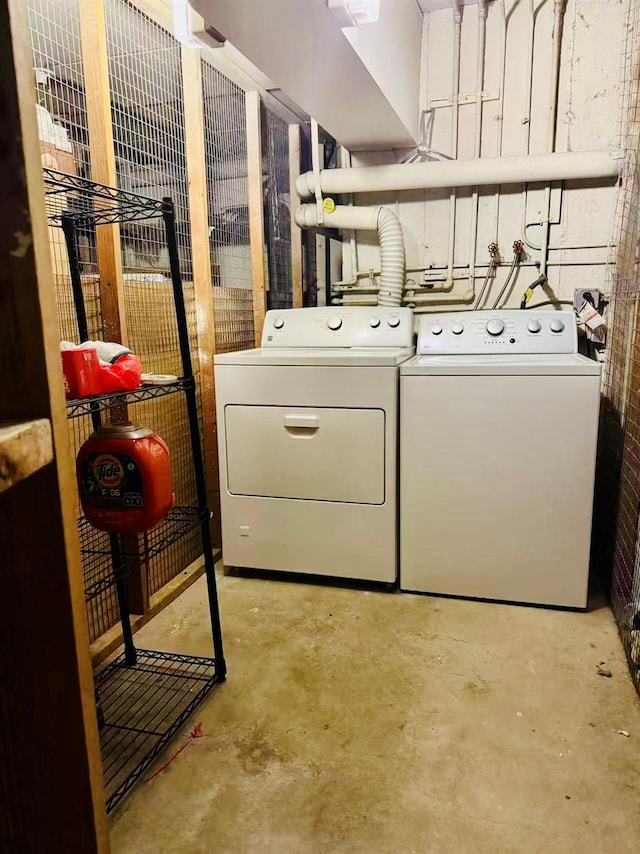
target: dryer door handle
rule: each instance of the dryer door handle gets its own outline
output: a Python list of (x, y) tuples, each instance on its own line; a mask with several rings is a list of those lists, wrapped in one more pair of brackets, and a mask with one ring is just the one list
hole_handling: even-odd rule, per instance
[(301, 429), (314, 431), (319, 428), (319, 418), (317, 415), (303, 414), (286, 414), (284, 417), (284, 426), (288, 429)]

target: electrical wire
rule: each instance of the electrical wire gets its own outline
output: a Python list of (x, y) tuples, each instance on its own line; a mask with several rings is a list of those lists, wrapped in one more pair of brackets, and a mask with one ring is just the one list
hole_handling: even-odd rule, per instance
[(535, 288), (547, 284), (548, 281), (546, 275), (542, 274), (527, 288), (522, 297), (520, 307), (521, 310), (526, 309), (528, 303), (532, 297), (534, 293)]

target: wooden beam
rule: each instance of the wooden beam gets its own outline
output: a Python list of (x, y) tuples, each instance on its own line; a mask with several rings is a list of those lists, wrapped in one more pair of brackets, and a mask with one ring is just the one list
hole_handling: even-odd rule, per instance
[(293, 308), (301, 308), (303, 304), (302, 242), (302, 231), (295, 221), (295, 213), (300, 204), (300, 200), (297, 194), (295, 186), (296, 180), (300, 173), (301, 155), (300, 126), (296, 124), (290, 124), (288, 128), (289, 134), (289, 168), (291, 235), (291, 268), (292, 274)]
[[(111, 186), (117, 186), (117, 178), (113, 134), (104, 5), (104, 0), (79, 0), (79, 15), (85, 84), (85, 95), (90, 151), (92, 180)], [(113, 341), (127, 344), (127, 333), (124, 301), (120, 230), (118, 224), (101, 226), (96, 229), (96, 238), (104, 337), (106, 341)]]
[(0, 492), (10, 488), (53, 461), (54, 457), (52, 440), (51, 425), (49, 419), (35, 419), (37, 420), (5, 424), (0, 424)]
[(214, 374), (213, 359), (216, 349), (216, 345), (209, 232), (209, 220), (201, 60), (200, 51), (182, 47), (185, 142), (189, 198), (193, 276), (197, 323), (198, 352), (204, 437), (204, 455), (209, 507), (213, 511), (212, 526), (213, 541), (216, 546), (221, 546), (220, 495)]
[(0, 807), (0, 827), (13, 830), (14, 838), (1, 840), (13, 848), (28, 851), (107, 852), (109, 848), (85, 604), (75, 512), (75, 474), (72, 467), (62, 374), (35, 105), (35, 84), (26, 5), (23, 0), (0, 0), (0, 100), (3, 110), (0, 131), (0, 314), (6, 321), (0, 341), (0, 418), (15, 421), (47, 419), (51, 424), (56, 459), (0, 495), (0, 622), (2, 626), (0, 695), (3, 721), (0, 736), (0, 765), (5, 782)]
[(266, 308), (267, 273), (265, 263), (265, 244), (264, 205), (262, 165), (261, 106), (260, 95), (256, 92), (246, 92), (247, 155), (248, 159), (248, 191), (251, 261), (252, 267), (253, 299), (254, 333), (256, 346), (260, 346)]

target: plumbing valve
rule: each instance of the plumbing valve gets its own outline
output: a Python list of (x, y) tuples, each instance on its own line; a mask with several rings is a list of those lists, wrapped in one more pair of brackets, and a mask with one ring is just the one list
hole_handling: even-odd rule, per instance
[(499, 248), (497, 242), (490, 242), (488, 245), (488, 251), (492, 260), (496, 259), (499, 253)]
[(513, 244), (513, 249), (514, 255), (516, 255), (519, 259), (522, 254), (524, 250), (524, 243), (520, 240), (516, 240)]

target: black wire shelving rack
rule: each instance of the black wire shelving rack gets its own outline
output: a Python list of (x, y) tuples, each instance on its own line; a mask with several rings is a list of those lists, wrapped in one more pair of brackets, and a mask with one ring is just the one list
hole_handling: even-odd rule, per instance
[[(194, 380), (178, 252), (174, 206), (170, 197), (159, 201), (123, 191), (51, 169), (43, 169), (49, 224), (62, 228), (65, 237), (78, 331), (81, 342), (90, 339), (82, 286), (78, 245), (78, 229), (111, 224), (162, 218), (168, 251), (183, 375), (175, 381), (157, 385), (147, 385), (133, 391), (99, 395), (66, 401), (68, 418), (91, 416), (94, 428), (100, 427), (105, 412), (117, 412), (122, 406), (179, 393), (185, 394), (197, 498), (197, 505), (175, 507), (161, 525), (146, 534), (134, 537), (135, 552), (130, 539), (95, 531), (83, 517), (78, 524), (85, 571), (85, 598), (90, 603), (109, 587), (115, 587), (123, 639), (123, 653), (95, 675), (107, 811), (112, 811), (150, 766), (215, 684), (227, 678), (217, 597), (214, 556)], [(127, 573), (131, 557), (143, 564), (196, 528), (200, 528), (214, 651), (213, 658), (137, 649), (134, 644), (127, 591)], [(111, 572), (104, 573), (105, 559), (110, 561)]]

